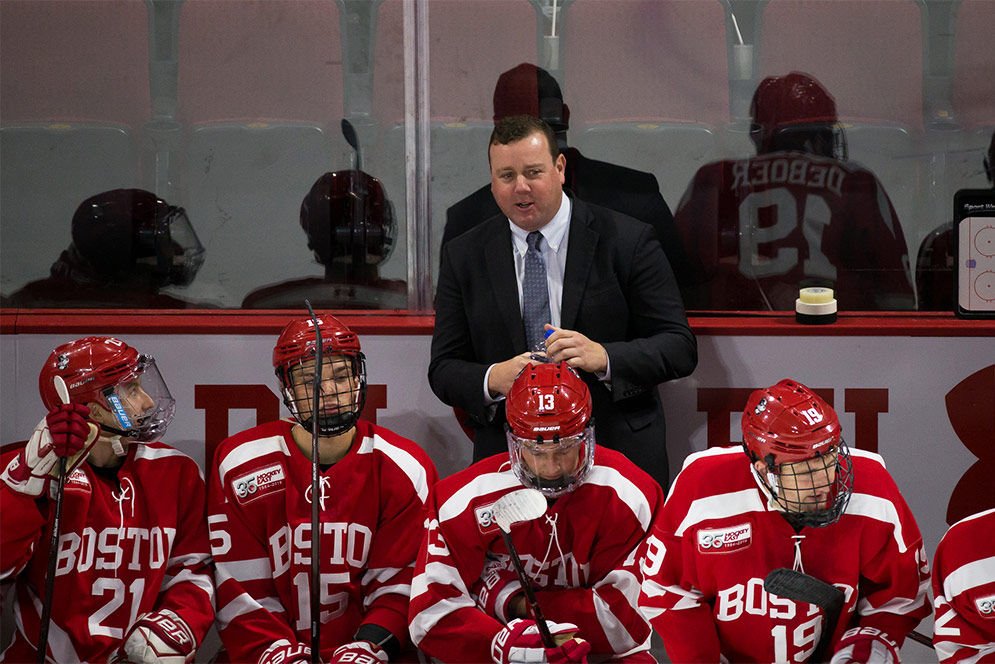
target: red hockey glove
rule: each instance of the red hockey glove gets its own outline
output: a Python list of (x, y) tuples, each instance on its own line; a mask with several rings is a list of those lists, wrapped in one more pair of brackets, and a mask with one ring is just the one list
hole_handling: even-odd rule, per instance
[(334, 651), (329, 664), (386, 664), (388, 661), (388, 655), (383, 649), (367, 641), (354, 641), (341, 646)]
[(515, 571), (507, 569), (502, 561), (493, 561), (485, 567), (476, 595), (476, 602), (479, 608), (487, 615), (495, 618), (503, 624), (507, 624), (512, 619), (508, 614), (508, 604), (513, 597), (522, 592), (521, 584)]
[[(66, 470), (67, 475), (83, 461), (97, 439), (99, 430), (96, 424), (87, 421), (82, 415), (90, 413), (88, 407), (74, 404), (57, 407), (37, 425), (26, 445), (8, 465), (0, 477), (11, 489), (38, 499), (45, 493), (49, 478), (57, 475), (57, 462), (60, 457), (72, 457), (67, 461)], [(54, 424), (49, 423), (50, 417)]]
[(69, 457), (83, 449), (91, 433), (89, 423), (86, 419), (91, 410), (85, 405), (70, 403), (57, 406), (47, 414), (46, 420), (54, 451), (58, 456)]
[(301, 643), (292, 644), (285, 640), (280, 640), (272, 644), (260, 657), (257, 664), (309, 664), (311, 657), (311, 651), (310, 647)]
[(532, 620), (516, 619), (511, 622), (495, 635), (491, 645), (491, 655), (495, 664), (559, 664), (576, 663), (587, 664), (586, 654), (591, 650), (591, 644), (580, 639), (571, 638), (578, 630), (577, 626), (570, 623), (556, 623), (545, 621), (556, 642), (562, 644), (553, 648), (544, 648), (536, 622)]
[(896, 664), (900, 661), (897, 645), (886, 633), (873, 627), (855, 627), (844, 633), (831, 660), (831, 664)]
[(108, 657), (108, 664), (127, 662), (138, 664), (185, 664), (193, 659), (196, 643), (191, 628), (174, 612), (167, 609), (140, 615), (123, 640), (121, 645)]

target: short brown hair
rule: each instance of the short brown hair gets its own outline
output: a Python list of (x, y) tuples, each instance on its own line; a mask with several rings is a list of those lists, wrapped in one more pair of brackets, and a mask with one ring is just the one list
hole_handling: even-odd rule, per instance
[(554, 164), (559, 155), (555, 134), (550, 126), (542, 120), (534, 116), (528, 115), (517, 115), (503, 118), (496, 123), (490, 139), (489, 146), (498, 145), (506, 145), (526, 138), (536, 133), (544, 134)]

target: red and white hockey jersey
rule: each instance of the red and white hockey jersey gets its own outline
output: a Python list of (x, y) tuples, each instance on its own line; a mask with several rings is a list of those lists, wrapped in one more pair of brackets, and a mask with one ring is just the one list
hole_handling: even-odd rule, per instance
[(833, 286), (842, 310), (914, 309), (907, 245), (891, 201), (873, 173), (854, 164), (796, 152), (776, 152), (739, 160), (714, 162), (701, 168), (691, 182), (674, 217), (694, 269), (694, 283), (683, 292), (688, 309), (745, 310), (794, 310), (799, 288), (808, 285)]
[[(48, 644), (49, 662), (103, 662), (119, 644), (139, 614), (170, 608), (188, 624), (200, 644), (214, 617), (214, 591), (205, 514), (206, 498), (204, 479), (196, 463), (185, 454), (161, 443), (131, 445), (115, 482), (96, 473), (88, 463), (83, 463), (66, 478)], [(50, 511), (54, 513), (55, 500), (38, 502), (0, 483), (2, 506), (2, 546), (0, 550), (0, 580), (17, 579), (14, 618), (18, 628), (13, 641), (0, 658), (4, 662), (27, 662), (35, 660), (51, 534)], [(9, 456), (0, 461), (6, 467)]]
[(995, 508), (968, 517), (952, 525), (938, 545), (934, 559), (933, 588), (935, 611), (933, 642), (940, 662), (981, 663), (995, 663)]
[[(236, 662), (257, 662), (262, 652), (277, 641), (310, 644), (311, 463), (294, 442), (291, 421), (283, 420), (261, 425), (226, 439), (218, 448), (209, 481), (209, 519), (218, 588), (217, 625), (229, 657)], [(320, 515), (322, 658), (326, 662), (337, 647), (352, 640), (361, 623), (380, 625), (406, 644), (408, 599), (414, 562), (424, 530), (424, 503), (438, 473), (422, 448), (386, 429), (361, 420), (356, 423), (356, 437), (347, 455), (321, 474)]]
[(676, 479), (642, 557), (644, 578), (639, 605), (663, 639), (669, 658), (676, 662), (787, 662), (806, 662), (820, 640), (824, 619), (821, 608), (768, 594), (764, 589), (764, 577), (775, 568), (793, 568), (798, 555), (802, 572), (844, 590), (846, 601), (831, 642), (833, 650), (847, 627), (859, 626), (882, 629), (900, 645), (906, 635), (930, 612), (927, 595), (929, 571), (918, 526), (879, 455), (851, 449), (854, 476), (853, 495), (840, 520), (826, 527), (795, 530), (770, 503), (755, 481), (749, 459), (740, 447), (724, 447), (691, 454)]
[[(535, 594), (546, 619), (578, 625), (577, 636), (591, 642), (594, 654), (619, 656), (635, 652), (648, 657), (650, 628), (637, 609), (639, 578), (635, 554), (663, 503), (663, 491), (657, 483), (618, 452), (598, 446), (591, 471), (579, 488), (556, 499), (543, 517), (511, 526), (511, 537), (529, 576), (534, 580)], [(496, 615), (486, 615), (477, 605), (485, 568), (513, 570), (507, 550), (489, 509), (501, 496), (523, 488), (504, 454), (488, 458), (439, 482), (429, 501), (429, 526), (419, 556), (411, 594), (410, 625), (412, 640), (422, 651), (446, 662), (489, 662), (491, 640), (504, 626)]]

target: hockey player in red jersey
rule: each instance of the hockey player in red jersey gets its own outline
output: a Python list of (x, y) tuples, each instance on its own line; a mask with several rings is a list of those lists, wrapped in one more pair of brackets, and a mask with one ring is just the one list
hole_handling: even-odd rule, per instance
[[(820, 662), (816, 649), (833, 655), (832, 663), (894, 664), (905, 636), (929, 613), (927, 594), (929, 571), (918, 526), (879, 455), (847, 448), (835, 410), (808, 388), (789, 379), (751, 394), (742, 418), (744, 447), (715, 448), (690, 455), (676, 479), (642, 557), (645, 575), (639, 604), (663, 639), (669, 658), (676, 662)], [(797, 601), (766, 592), (764, 582), (769, 572), (779, 568), (795, 570), (839, 589), (845, 598), (834, 632), (823, 629), (832, 619), (815, 603)]]
[(940, 662), (947, 663), (995, 664), (995, 509), (990, 509), (963, 519), (951, 526), (938, 545), (935, 556), (932, 582), (935, 611), (933, 642)]
[[(39, 378), (42, 401), (49, 411), (22, 450), (3, 457), (0, 493), (3, 506), (0, 580), (17, 580), (14, 613), (17, 631), (0, 661), (21, 663), (36, 660), (57, 488), (57, 456), (68, 458), (46, 656), (47, 662), (127, 662), (179, 664), (190, 661), (213, 621), (214, 589), (205, 516), (206, 492), (201, 470), (190, 457), (158, 441), (173, 416), (174, 402), (151, 356), (140, 353), (116, 338), (88, 337), (58, 346), (47, 359)], [(64, 380), (71, 403), (64, 405), (55, 385), (56, 376)]]
[[(318, 315), (323, 351), (319, 412), (320, 516), (322, 534), (320, 545), (321, 661), (382, 663), (397, 658), (407, 644), (407, 611), (413, 565), (423, 531), (423, 505), (438, 475), (430, 459), (418, 445), (380, 426), (358, 419), (366, 399), (366, 368), (358, 337), (333, 316)], [(266, 423), (228, 438), (219, 445), (209, 479), (209, 519), (218, 585), (217, 625), (228, 656), (234, 662), (285, 664), (310, 661), (311, 500), (313, 397), (316, 357), (316, 333), (310, 317), (289, 321), (278, 340), (272, 357), (286, 405), (295, 419)]]
[(821, 286), (835, 289), (841, 308), (852, 310), (914, 309), (914, 302), (905, 237), (891, 202), (874, 173), (847, 160), (845, 139), (837, 118), (835, 101), (817, 81), (805, 74), (794, 71), (783, 77), (768, 77), (760, 83), (752, 101), (754, 157), (708, 163), (697, 172), (678, 207), (675, 220), (693, 268), (692, 285), (682, 289), (687, 309), (746, 310), (793, 310), (800, 286)]
[[(581, 662), (588, 648), (593, 656), (630, 661), (653, 661), (648, 651), (651, 629), (636, 607), (639, 581), (635, 554), (664, 500), (661, 487), (620, 453), (595, 445), (591, 398), (585, 383), (566, 363), (527, 365), (509, 392), (506, 405), (509, 453), (489, 457), (441, 481), (430, 496), (428, 529), (417, 562), (410, 607), (410, 632), (421, 651), (448, 662)], [(541, 518), (511, 525), (510, 536), (532, 582), (542, 614), (552, 623), (551, 632), (574, 639), (554, 648), (543, 648), (530, 617), (522, 589), (490, 509), (497, 500), (524, 487), (540, 490), (548, 499), (548, 510)]]

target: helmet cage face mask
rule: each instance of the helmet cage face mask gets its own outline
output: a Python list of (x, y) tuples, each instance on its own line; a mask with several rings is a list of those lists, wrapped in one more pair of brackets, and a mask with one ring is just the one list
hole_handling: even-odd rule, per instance
[[(541, 434), (537, 439), (517, 437), (510, 429), (506, 431), (512, 468), (515, 475), (524, 486), (536, 489), (548, 498), (554, 498), (574, 490), (583, 483), (593, 466), (595, 444), (593, 421), (589, 423), (580, 434), (561, 438), (555, 434), (551, 440), (543, 441)], [(551, 478), (542, 478), (541, 469), (546, 465), (558, 468), (563, 471), (559, 476)]]
[[(344, 351), (334, 350), (330, 341), (323, 350), (318, 423), (318, 429), (321, 436), (334, 436), (350, 430), (359, 418), (365, 404), (367, 390), (365, 356), (361, 351)], [(284, 402), (297, 422), (309, 432), (313, 431), (313, 421), (315, 362), (312, 342), (312, 354), (286, 363), (278, 371), (283, 389)]]
[(134, 442), (145, 443), (155, 442), (161, 438), (175, 413), (175, 401), (160, 373), (153, 357), (149, 355), (140, 355), (134, 372), (127, 374), (117, 383), (102, 390), (103, 404), (115, 419), (118, 427), (102, 426), (105, 430), (128, 439)]
[[(827, 453), (816, 455), (807, 460), (778, 464), (770, 453), (765, 461), (766, 472), (762, 474), (753, 469), (755, 477), (780, 509), (789, 523), (796, 528), (809, 527), (823, 527), (838, 521), (847, 507), (852, 491), (853, 476), (851, 455), (844, 440), (840, 438), (838, 445), (831, 447)], [(825, 496), (822, 501), (817, 496)]]

